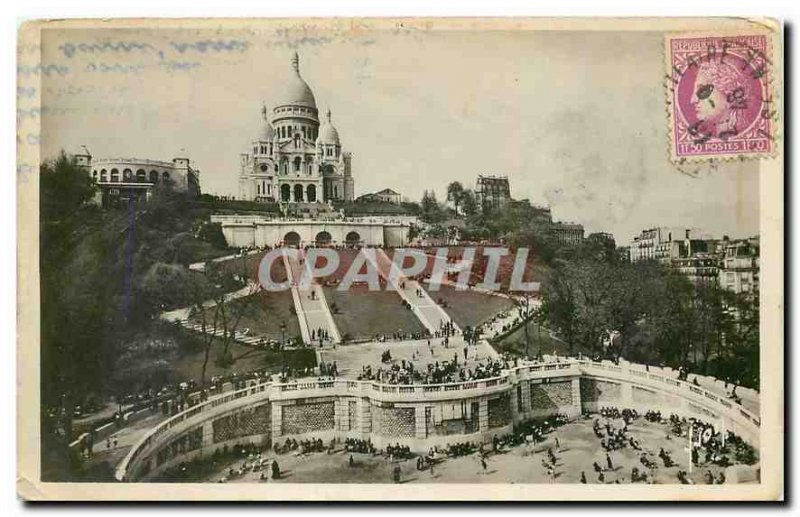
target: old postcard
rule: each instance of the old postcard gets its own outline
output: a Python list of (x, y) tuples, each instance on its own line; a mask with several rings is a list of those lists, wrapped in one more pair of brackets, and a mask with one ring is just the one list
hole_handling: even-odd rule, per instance
[(18, 473), (18, 493), (28, 500), (776, 500), (783, 494), (783, 140), (782, 25), (770, 19), (503, 19), (80, 20), (27, 22), (19, 30), (18, 65)]

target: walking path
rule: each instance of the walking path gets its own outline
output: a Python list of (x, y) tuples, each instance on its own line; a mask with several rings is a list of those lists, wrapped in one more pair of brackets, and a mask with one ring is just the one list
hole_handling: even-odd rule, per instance
[(211, 260), (193, 263), (188, 266), (188, 269), (195, 271), (204, 271), (207, 262), (218, 263), (227, 261), (232, 259), (246, 257), (244, 256), (265, 252), (261, 249), (254, 249), (243, 253), (232, 254), (212, 259)]
[[(415, 280), (410, 279), (403, 275), (400, 269), (382, 249), (378, 248), (374, 256), (374, 264), (379, 273), (405, 301), (409, 303), (413, 312), (431, 334), (441, 330), (443, 323), (451, 323), (457, 333), (461, 333), (460, 329), (443, 308), (434, 301), (423, 287)], [(371, 254), (365, 254), (369, 259), (373, 261)]]
[[(400, 364), (402, 360), (413, 363), (417, 369), (424, 371), (428, 364), (444, 361), (451, 361), (456, 355), (460, 363), (471, 369), (488, 359), (497, 359), (501, 356), (484, 340), (480, 340), (476, 345), (467, 347), (467, 355), (464, 356), (465, 343), (462, 335), (448, 338), (448, 345), (445, 346), (443, 338), (436, 338), (398, 341), (390, 340), (384, 342), (372, 341), (354, 346), (345, 346), (323, 349), (320, 354), (320, 359), (330, 364), (336, 362), (339, 376), (354, 379), (361, 373), (363, 366), (388, 367), (392, 364)], [(389, 350), (392, 358), (391, 363), (382, 364), (379, 359), (382, 353)]]
[[(248, 281), (247, 285), (238, 290), (228, 293), (223, 296), (224, 303), (240, 298), (254, 294), (260, 290), (260, 286), (256, 283)], [(169, 322), (184, 321), (189, 317), (192, 307), (190, 306), (163, 312), (159, 315), (161, 319)], [(211, 299), (203, 302), (202, 307), (207, 308), (213, 307), (217, 304), (217, 300)]]
[(321, 330), (327, 331), (329, 338), (322, 343), (341, 343), (341, 337), (330, 310), (322, 287), (313, 279), (308, 287), (304, 287), (300, 281), (307, 265), (304, 251), (301, 250), (299, 259), (291, 254), (283, 252), (283, 256), (288, 277), (291, 284), (292, 294), (296, 311), (301, 322), (301, 331), (305, 343), (311, 344), (320, 343), (319, 334)]
[[(165, 321), (170, 322), (177, 323), (190, 330), (203, 333), (202, 323), (190, 320), (192, 307), (185, 307), (161, 313), (160, 318)], [(223, 299), (224, 303), (255, 294), (260, 290), (260, 286), (253, 282), (248, 281), (247, 285), (238, 290), (224, 295)], [(237, 330), (234, 334), (233, 339), (244, 344), (251, 345), (259, 344), (264, 338), (248, 335), (248, 333)], [(215, 329), (208, 324), (204, 332), (220, 337), (224, 337), (225, 333), (223, 329), (219, 328)], [(202, 304), (203, 308), (209, 308), (213, 307), (217, 304), (217, 300), (208, 300)]]

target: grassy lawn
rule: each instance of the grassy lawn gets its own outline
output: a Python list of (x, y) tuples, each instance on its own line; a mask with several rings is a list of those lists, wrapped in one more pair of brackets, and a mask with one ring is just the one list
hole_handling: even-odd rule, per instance
[(400, 330), (413, 333), (424, 331), (424, 327), (411, 310), (402, 306), (401, 299), (395, 291), (369, 291), (366, 286), (354, 286), (344, 292), (339, 291), (334, 288), (325, 288), (325, 295), (330, 306), (336, 305), (338, 309), (333, 315), (336, 324), (342, 336), (349, 335), (351, 339), (372, 338), (379, 334), (390, 334)]
[(443, 285), (437, 291), (427, 290), (433, 300), (440, 304), (461, 328), (473, 327), (490, 318), (497, 313), (513, 307), (513, 302), (505, 297), (495, 296), (470, 290), (460, 291), (451, 286)]
[[(219, 264), (227, 271), (234, 274), (239, 275), (246, 271), (249, 278), (253, 280), (258, 280), (258, 272), (261, 260), (267, 254), (267, 250), (257, 253), (249, 254), (244, 257), (238, 257), (230, 259)], [(283, 261), (279, 256), (272, 262), (271, 273), (274, 282), (279, 283), (285, 281), (287, 277)]]
[[(246, 304), (242, 317), (238, 326), (239, 331), (246, 328), (250, 330), (250, 335), (262, 337), (268, 340), (273, 339), (280, 342), (282, 338), (280, 327), (282, 321), (286, 323), (285, 339), (300, 336), (300, 330), (296, 315), (293, 312), (293, 300), (290, 290), (273, 292), (261, 291), (250, 297), (238, 299), (228, 302), (226, 310), (230, 318), (239, 311), (242, 304)], [(211, 325), (210, 319), (213, 318), (213, 308), (207, 315), (207, 325)], [(190, 318), (194, 321), (200, 322), (200, 317), (196, 315)]]
[[(232, 367), (225, 369), (216, 365), (215, 359), (220, 347), (215, 347), (211, 352), (206, 372), (206, 378), (216, 375), (235, 373), (242, 374), (264, 368), (273, 373), (279, 372), (283, 364), (294, 368), (316, 365), (316, 356), (313, 349), (300, 349), (278, 352), (266, 350), (260, 350), (236, 343), (231, 343), (230, 349), (234, 358), (239, 358)], [(204, 356), (203, 350), (199, 348), (181, 355), (174, 364), (176, 377), (181, 380), (194, 379), (199, 382)]]
[[(199, 382), (204, 358), (204, 347), (202, 335), (174, 324), (154, 321), (129, 339), (120, 351), (121, 355), (115, 376), (111, 378), (106, 395), (112, 396), (120, 389), (125, 393), (137, 392), (147, 388), (156, 388), (193, 379)], [(277, 373), (283, 364), (290, 366), (313, 366), (316, 362), (315, 350), (303, 349), (281, 352), (261, 349), (234, 342), (228, 348), (236, 362), (229, 368), (222, 368), (216, 364), (218, 355), (221, 355), (221, 344), (218, 340), (211, 348), (206, 373), (207, 378), (216, 375), (248, 372), (265, 369)]]
[[(527, 322), (530, 345), (529, 350), (532, 357), (536, 356), (540, 346), (542, 355), (553, 355), (557, 353), (560, 357), (570, 355), (569, 345), (551, 336), (547, 329), (538, 327), (534, 322)], [(525, 326), (520, 326), (519, 328), (501, 339), (491, 341), (492, 346), (499, 352), (508, 352), (512, 354), (521, 356), (525, 355), (526, 342), (525, 341)], [(585, 354), (589, 352), (576, 345), (575, 345), (571, 355), (576, 355), (579, 351)]]

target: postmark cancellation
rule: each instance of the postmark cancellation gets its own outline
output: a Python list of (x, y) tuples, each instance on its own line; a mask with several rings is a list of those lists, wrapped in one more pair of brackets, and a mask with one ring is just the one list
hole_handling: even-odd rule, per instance
[(777, 106), (773, 86), (775, 71), (771, 56), (770, 33), (754, 33), (741, 35), (687, 34), (669, 34), (665, 36), (666, 68), (665, 79), (669, 128), (669, 150), (671, 159), (676, 162), (773, 157), (777, 148)]

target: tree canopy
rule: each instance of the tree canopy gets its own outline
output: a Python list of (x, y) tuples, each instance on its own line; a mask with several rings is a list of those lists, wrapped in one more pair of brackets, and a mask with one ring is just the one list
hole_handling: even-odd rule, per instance
[(589, 256), (577, 256), (572, 260), (560, 261), (550, 270), (542, 290), (542, 312), (546, 323), (570, 343), (578, 343), (592, 351), (596, 358), (620, 359), (685, 368), (699, 373), (712, 375), (735, 383), (757, 388), (759, 375), (758, 356), (758, 299), (751, 295), (733, 293), (722, 288), (715, 282), (693, 284), (686, 276), (656, 262), (639, 262), (633, 263), (613, 258), (602, 260)]

